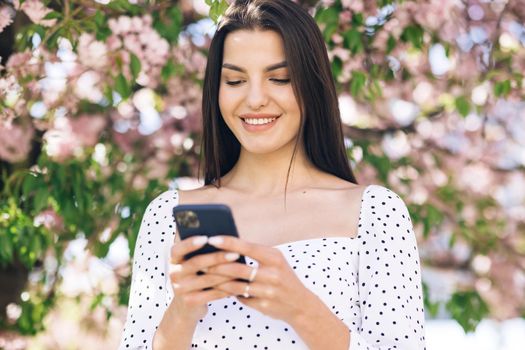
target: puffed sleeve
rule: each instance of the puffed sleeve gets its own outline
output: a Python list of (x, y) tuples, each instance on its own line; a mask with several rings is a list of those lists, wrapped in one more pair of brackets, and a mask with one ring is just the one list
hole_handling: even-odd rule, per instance
[(172, 215), (172, 208), (178, 204), (178, 191), (166, 191), (154, 199), (147, 207), (141, 223), (137, 239), (133, 258), (131, 286), (127, 317), (120, 344), (119, 350), (136, 349), (152, 349), (152, 342), (154, 334), (173, 295), (168, 277), (167, 268), (168, 259), (175, 232), (175, 225)]
[(358, 237), (358, 273), (359, 301), (361, 312), (361, 324), (357, 332), (351, 332), (350, 350), (382, 350), (391, 349), (414, 350), (425, 349), (424, 318), (420, 263), (417, 245), (409, 212), (404, 202), (396, 193), (382, 186), (372, 185), (367, 188), (364, 195), (360, 233)]

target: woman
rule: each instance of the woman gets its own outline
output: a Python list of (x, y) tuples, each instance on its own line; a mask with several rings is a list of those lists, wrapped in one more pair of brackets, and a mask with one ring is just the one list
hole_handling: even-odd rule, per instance
[[(120, 349), (249, 349), (424, 349), (424, 319), (418, 251), (408, 211), (400, 197), (382, 186), (357, 186), (346, 157), (335, 88), (323, 39), (315, 21), (298, 5), (288, 0), (237, 1), (230, 6), (220, 23), (211, 44), (204, 84), (203, 109), (205, 187), (191, 191), (169, 191), (160, 195), (148, 206), (140, 229), (135, 251), (129, 309)], [(241, 238), (222, 236), (212, 239), (202, 236), (181, 241), (176, 235), (171, 210), (180, 203), (226, 203), (232, 210)], [(224, 250), (183, 260), (183, 256), (207, 243)], [(239, 253), (246, 256), (247, 264), (236, 263)]]

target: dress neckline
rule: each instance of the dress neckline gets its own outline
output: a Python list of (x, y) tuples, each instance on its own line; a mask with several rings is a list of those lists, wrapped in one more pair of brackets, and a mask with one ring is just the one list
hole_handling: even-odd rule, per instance
[(283, 246), (287, 246), (299, 243), (304, 243), (310, 241), (325, 241), (338, 239), (339, 240), (343, 239), (344, 240), (355, 240), (357, 236), (357, 234), (355, 237), (347, 236), (332, 236), (320, 237), (305, 239), (287, 242), (272, 246), (273, 247), (275, 248)]
[[(345, 239), (351, 240), (355, 240), (359, 235), (360, 228), (360, 224), (362, 219), (362, 215), (366, 193), (373, 184), (370, 184), (366, 186), (361, 195), (361, 202), (358, 220), (358, 223), (356, 229), (356, 236), (331, 236), (317, 237), (298, 240), (286, 242), (271, 246), (272, 248), (276, 248), (284, 246), (291, 245), (298, 243), (302, 243), (310, 241), (326, 240), (337, 239), (342, 240), (340, 239), (347, 240)], [(175, 192), (178, 192), (178, 189), (174, 189)], [(177, 197), (177, 206), (178, 204), (178, 195)]]

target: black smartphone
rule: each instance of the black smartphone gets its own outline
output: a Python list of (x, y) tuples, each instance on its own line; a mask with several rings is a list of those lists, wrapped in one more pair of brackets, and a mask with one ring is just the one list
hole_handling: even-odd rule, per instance
[[(173, 207), (173, 213), (180, 239), (182, 240), (193, 236), (202, 235), (210, 237), (218, 235), (227, 235), (239, 237), (230, 208), (226, 205), (222, 204), (186, 204)], [(185, 260), (197, 255), (215, 252), (221, 250), (211, 245), (206, 244), (199, 249), (184, 256)], [(246, 264), (245, 258), (242, 254), (236, 261), (237, 262)]]

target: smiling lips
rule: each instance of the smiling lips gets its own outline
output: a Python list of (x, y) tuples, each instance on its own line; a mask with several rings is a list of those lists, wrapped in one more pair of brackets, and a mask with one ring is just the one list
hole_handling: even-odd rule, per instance
[(267, 130), (273, 126), (276, 122), (280, 115), (268, 114), (245, 114), (240, 116), (241, 118), (243, 127), (248, 131), (263, 131)]

